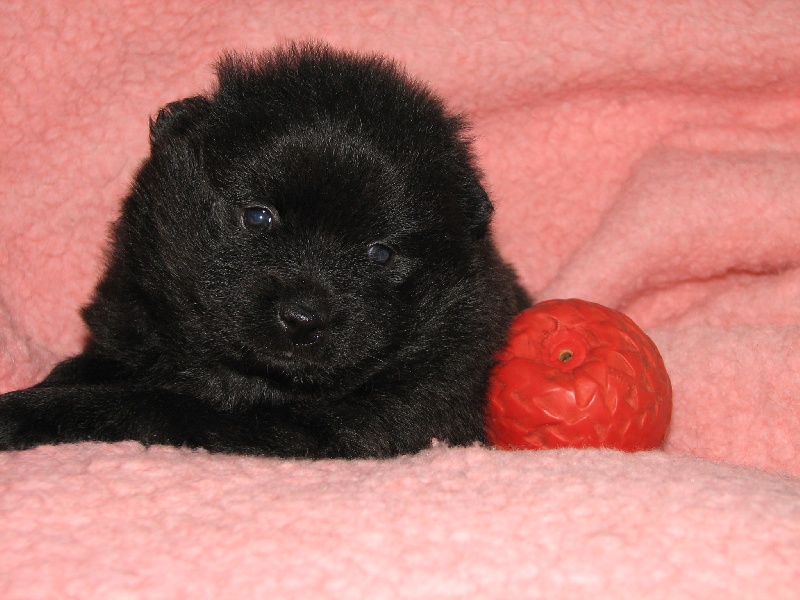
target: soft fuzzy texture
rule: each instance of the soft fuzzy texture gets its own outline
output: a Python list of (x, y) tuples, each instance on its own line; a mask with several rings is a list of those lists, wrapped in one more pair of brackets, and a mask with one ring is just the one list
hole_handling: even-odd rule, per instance
[(495, 227), (503, 250), (537, 298), (580, 297), (623, 310), (647, 330), (660, 347), (675, 386), (673, 425), (663, 453), (622, 454), (608, 451), (505, 452), (483, 448), (436, 449), (386, 462), (284, 462), (124, 444), (50, 447), (0, 455), (0, 598), (97, 597), (365, 597), (615, 597), (796, 597), (800, 575), (800, 83), (800, 6), (792, 0), (753, 4), (745, 1), (496, 3), (460, 2), (129, 2), (9, 2), (0, 6), (0, 157), (0, 392), (28, 385), (44, 375), (56, 360), (79, 349), (84, 331), (77, 314), (100, 270), (107, 226), (147, 146), (147, 117), (168, 101), (196, 93), (211, 81), (211, 63), (222, 49), (264, 48), (280, 40), (316, 37), (344, 47), (389, 53), (471, 117), (487, 185), (498, 206)]

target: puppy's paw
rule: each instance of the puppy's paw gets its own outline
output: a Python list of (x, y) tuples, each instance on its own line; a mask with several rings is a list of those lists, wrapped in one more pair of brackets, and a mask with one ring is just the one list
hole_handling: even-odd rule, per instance
[(10, 397), (14, 394), (7, 394), (0, 397), (0, 451), (23, 449), (29, 446), (22, 442), (23, 435), (21, 435), (22, 428), (18, 417), (16, 408)]
[(0, 395), (0, 451), (11, 450), (21, 450), (41, 445), (59, 442), (60, 426), (51, 418), (54, 411), (44, 400), (42, 390), (32, 388)]

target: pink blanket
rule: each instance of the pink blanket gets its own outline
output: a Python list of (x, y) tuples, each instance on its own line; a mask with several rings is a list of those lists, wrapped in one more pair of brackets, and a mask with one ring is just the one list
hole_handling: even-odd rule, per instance
[(0, 598), (454, 598), (731, 598), (796, 598), (800, 581), (800, 3), (738, 1), (487, 3), (458, 0), (205, 2), (201, 0), (88, 2), (5, 0), (0, 13), (0, 393), (35, 382), (59, 359), (78, 350), (85, 332), (77, 314), (99, 272), (107, 227), (147, 146), (147, 117), (170, 100), (196, 93), (211, 83), (210, 61), (223, 49), (265, 48), (280, 40), (317, 37), (345, 47), (389, 52), (471, 117), (487, 185), (498, 206), (495, 226), (504, 252), (539, 299), (578, 296), (623, 310), (647, 330), (661, 349), (675, 388), (673, 425), (663, 452), (631, 454), (590, 450), (524, 452), (436, 447), (416, 456), (381, 462), (289, 461), (224, 456), (128, 443), (49, 447), (0, 455)]

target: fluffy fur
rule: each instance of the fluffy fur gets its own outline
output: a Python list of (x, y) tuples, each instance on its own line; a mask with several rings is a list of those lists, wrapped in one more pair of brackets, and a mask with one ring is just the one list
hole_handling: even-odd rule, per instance
[(41, 384), (0, 398), (0, 448), (9, 449), (59, 442), (132, 440), (229, 452), (312, 457), (379, 457), (418, 451), (437, 439), (457, 446), (484, 440), (483, 415), (487, 372), (513, 315), (529, 302), (509, 266), (499, 258), (489, 228), (492, 207), (480, 183), (461, 117), (448, 114), (439, 99), (384, 58), (359, 56), (307, 44), (252, 57), (228, 55), (219, 62), (217, 91), (167, 105), (151, 124), (151, 153), (138, 173), (114, 230), (107, 269), (83, 315), (92, 334), (83, 353), (59, 364)]

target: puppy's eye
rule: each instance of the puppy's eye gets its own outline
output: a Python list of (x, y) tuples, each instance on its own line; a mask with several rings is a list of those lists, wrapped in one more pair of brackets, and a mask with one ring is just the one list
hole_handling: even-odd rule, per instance
[(277, 222), (276, 214), (271, 209), (260, 206), (245, 207), (241, 213), (242, 224), (247, 228), (254, 231), (268, 231), (272, 229)]
[(385, 244), (379, 243), (375, 243), (368, 246), (367, 253), (368, 257), (373, 261), (381, 265), (386, 266), (390, 265), (393, 261), (395, 254), (394, 250)]

